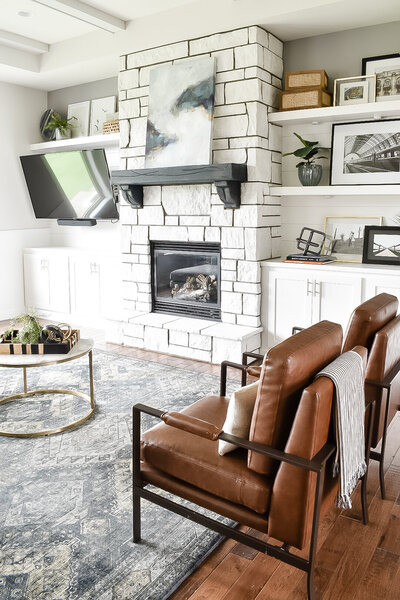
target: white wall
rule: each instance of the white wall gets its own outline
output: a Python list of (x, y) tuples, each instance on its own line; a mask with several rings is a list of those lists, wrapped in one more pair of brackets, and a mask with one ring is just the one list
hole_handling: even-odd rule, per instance
[(46, 92), (0, 82), (0, 104), (2, 116), (0, 134), (0, 279), (2, 292), (0, 296), (0, 319), (10, 318), (24, 309), (22, 248), (28, 246), (45, 246), (49, 239), (48, 221), (39, 221), (35, 219), (19, 160), (19, 155), (29, 154), (29, 144), (40, 140), (39, 123), (41, 114), (47, 107), (47, 96)]

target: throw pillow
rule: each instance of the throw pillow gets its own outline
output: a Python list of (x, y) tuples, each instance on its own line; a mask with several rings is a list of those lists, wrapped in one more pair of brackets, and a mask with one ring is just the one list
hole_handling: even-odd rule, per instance
[[(229, 402), (225, 421), (223, 427), (223, 431), (229, 434), (248, 439), (254, 406), (258, 389), (258, 381), (234, 391)], [(236, 445), (219, 439), (218, 451), (221, 456), (237, 448)]]

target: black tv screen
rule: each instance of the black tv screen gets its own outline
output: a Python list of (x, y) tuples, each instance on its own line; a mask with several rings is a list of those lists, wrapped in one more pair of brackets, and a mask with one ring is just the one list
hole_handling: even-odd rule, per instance
[(98, 219), (108, 220), (120, 218), (114, 201), (107, 162), (103, 149), (93, 149), (51, 153), (25, 156), (20, 157), (21, 162), (36, 218), (55, 219)]

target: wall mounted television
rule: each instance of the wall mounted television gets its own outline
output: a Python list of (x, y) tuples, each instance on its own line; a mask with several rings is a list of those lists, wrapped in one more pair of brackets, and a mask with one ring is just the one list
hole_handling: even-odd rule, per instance
[(49, 153), (25, 156), (20, 157), (22, 167), (36, 218), (43, 219), (57, 219), (60, 224), (95, 225), (97, 220), (113, 220), (119, 218), (111, 185), (109, 172), (104, 149), (92, 149)]

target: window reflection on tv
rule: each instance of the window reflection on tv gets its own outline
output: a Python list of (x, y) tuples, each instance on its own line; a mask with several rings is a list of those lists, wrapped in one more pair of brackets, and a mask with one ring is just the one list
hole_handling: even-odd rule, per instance
[(100, 149), (76, 151), (59, 152), (21, 157), (21, 162), (36, 218), (73, 219), (119, 219), (118, 212), (116, 208), (110, 183), (109, 172), (104, 150)]

